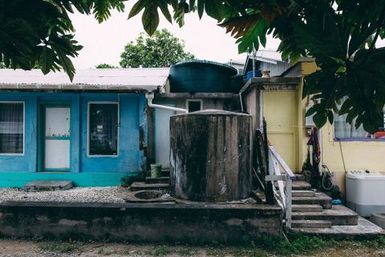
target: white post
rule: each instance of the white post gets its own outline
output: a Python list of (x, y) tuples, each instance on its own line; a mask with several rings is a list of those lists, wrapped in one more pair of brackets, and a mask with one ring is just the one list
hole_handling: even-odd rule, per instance
[(292, 214), (292, 180), (290, 176), (287, 176), (286, 185), (286, 189), (285, 187), (286, 193), (286, 226), (289, 228), (291, 228)]

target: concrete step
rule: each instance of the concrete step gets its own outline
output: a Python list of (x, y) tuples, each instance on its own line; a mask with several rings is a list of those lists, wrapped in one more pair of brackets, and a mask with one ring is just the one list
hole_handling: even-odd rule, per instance
[(323, 210), (323, 209), (321, 205), (313, 204), (294, 204), (296, 205), (292, 205), (292, 212), (319, 212)]
[(146, 177), (145, 181), (147, 184), (156, 183), (169, 183), (170, 181), (170, 177), (168, 176), (163, 176), (161, 177), (156, 178), (150, 177)]
[(295, 174), (295, 180), (298, 181), (304, 181), (305, 180), (305, 176), (301, 174)]
[(148, 190), (169, 190), (170, 186), (168, 183), (156, 183), (148, 184), (144, 182), (135, 182), (131, 185), (130, 189), (131, 191)]
[(308, 183), (304, 181), (298, 181), (294, 180), (292, 185), (292, 189), (295, 190), (309, 190), (311, 189), (311, 185)]
[(292, 196), (295, 197), (313, 197), (315, 196), (315, 192), (311, 190), (293, 190), (292, 192)]
[(336, 239), (360, 239), (358, 240), (367, 239), (374, 239), (380, 236), (384, 236), (384, 230), (376, 225), (365, 219), (359, 216), (358, 220), (358, 224), (349, 226), (343, 225), (333, 225), (329, 228), (292, 228), (291, 230), (295, 232), (309, 235), (313, 235)]
[(294, 228), (330, 228), (332, 225), (333, 224), (329, 221), (321, 220), (293, 220), (291, 224), (291, 227)]
[(62, 180), (64, 181), (46, 180), (37, 180), (29, 182), (24, 186), (24, 190), (33, 192), (40, 191), (49, 191), (66, 190), (70, 189), (74, 186), (72, 181)]
[(163, 168), (161, 172), (161, 176), (164, 177), (170, 177), (170, 169), (168, 168)]
[(328, 209), (332, 208), (332, 204), (331, 203), (332, 199), (330, 197), (323, 193), (315, 193), (315, 196), (307, 197), (293, 197), (292, 200), (292, 204), (316, 204), (321, 205), (324, 209)]
[(323, 210), (319, 212), (293, 212), (292, 215), (292, 220), (318, 220), (329, 221), (334, 225), (357, 225), (358, 223), (358, 218), (359, 218), (358, 214), (344, 206), (333, 206), (333, 208), (331, 209)]

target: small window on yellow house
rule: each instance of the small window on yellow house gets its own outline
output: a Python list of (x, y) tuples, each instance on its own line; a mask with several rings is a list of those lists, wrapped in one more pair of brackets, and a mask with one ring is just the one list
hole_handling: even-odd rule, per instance
[(380, 127), (378, 131), (373, 134), (371, 134), (365, 131), (362, 125), (358, 128), (356, 130), (355, 126), (355, 122), (354, 120), (352, 124), (349, 124), (346, 120), (347, 114), (335, 117), (334, 126), (334, 135), (336, 140), (385, 140), (385, 129), (384, 131), (385, 123), (385, 107), (384, 109), (384, 123), (383, 127)]

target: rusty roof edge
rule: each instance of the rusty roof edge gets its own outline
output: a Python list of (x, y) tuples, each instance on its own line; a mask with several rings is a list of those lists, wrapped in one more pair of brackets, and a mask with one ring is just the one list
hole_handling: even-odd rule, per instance
[(288, 86), (298, 85), (301, 81), (301, 77), (300, 76), (298, 77), (274, 77), (266, 78), (256, 77), (249, 79), (241, 89), (239, 93), (240, 94), (242, 94), (251, 89), (255, 87), (257, 87), (261, 89), (267, 87), (272, 86), (276, 86), (278, 85), (283, 86), (287, 85)]

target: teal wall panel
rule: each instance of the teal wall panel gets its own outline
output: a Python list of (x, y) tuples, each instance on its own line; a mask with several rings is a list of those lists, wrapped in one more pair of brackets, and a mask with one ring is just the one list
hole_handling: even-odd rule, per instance
[[(97, 186), (119, 184), (121, 176), (136, 174), (146, 166), (143, 149), (140, 148), (140, 129), (147, 129), (147, 121), (145, 113), (146, 102), (143, 94), (126, 93), (122, 94), (110, 93), (64, 93), (22, 92), (0, 92), (0, 101), (25, 101), (25, 132), (24, 155), (18, 156), (0, 155), (0, 187), (9, 186), (20, 186), (28, 180), (43, 179), (71, 179), (81, 186)], [(70, 172), (56, 173), (41, 172), (41, 152), (39, 148), (39, 141), (40, 109), (43, 104), (69, 104), (71, 108), (71, 157)], [(87, 155), (87, 120), (88, 102), (101, 102), (110, 101), (119, 102), (120, 127), (119, 132), (119, 155), (114, 157), (92, 157)], [(146, 142), (148, 133), (144, 133)]]

